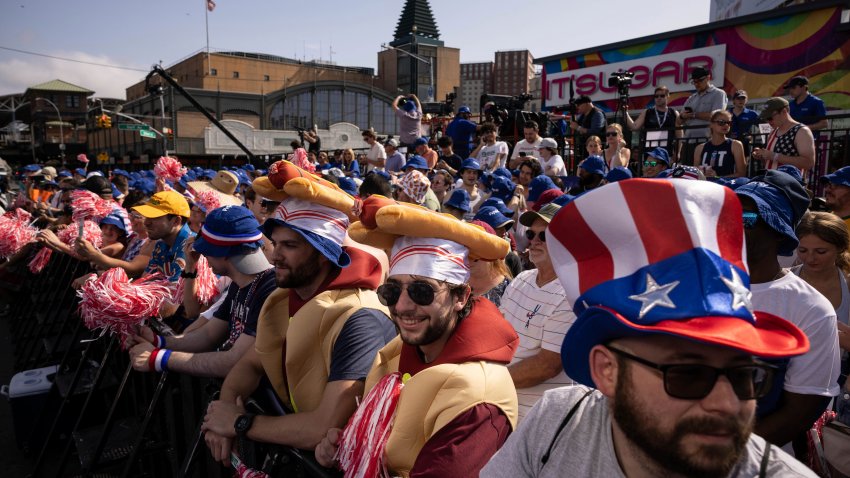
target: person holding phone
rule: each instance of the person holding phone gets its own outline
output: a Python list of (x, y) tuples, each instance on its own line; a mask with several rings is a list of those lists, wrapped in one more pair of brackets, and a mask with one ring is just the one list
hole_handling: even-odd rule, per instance
[(697, 90), (686, 101), (682, 112), (679, 116), (676, 125), (685, 128), (683, 134), (684, 142), (680, 145), (679, 158), (686, 158), (685, 162), (690, 161), (698, 144), (702, 142), (709, 137), (710, 133), (709, 127), (712, 114), (715, 110), (724, 109), (727, 104), (727, 95), (723, 90), (711, 84), (711, 72), (702, 66), (692, 69), (691, 76), (691, 82)]

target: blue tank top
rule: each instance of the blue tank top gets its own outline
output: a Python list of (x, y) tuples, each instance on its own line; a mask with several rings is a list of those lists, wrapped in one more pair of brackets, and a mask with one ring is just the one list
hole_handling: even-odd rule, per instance
[(732, 151), (732, 139), (727, 138), (724, 142), (719, 145), (714, 145), (711, 141), (704, 143), (700, 163), (703, 166), (711, 166), (718, 176), (728, 176), (734, 174), (735, 170), (735, 160)]

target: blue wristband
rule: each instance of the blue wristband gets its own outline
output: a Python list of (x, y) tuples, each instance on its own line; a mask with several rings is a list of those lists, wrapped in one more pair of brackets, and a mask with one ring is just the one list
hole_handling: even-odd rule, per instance
[(166, 349), (164, 352), (163, 357), (161, 361), (161, 370), (167, 372), (168, 368), (167, 364), (169, 359), (172, 352), (171, 350)]

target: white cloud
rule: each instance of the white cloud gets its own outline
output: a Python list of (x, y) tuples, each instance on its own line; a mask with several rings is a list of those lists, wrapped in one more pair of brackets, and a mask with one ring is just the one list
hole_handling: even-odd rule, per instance
[[(95, 96), (125, 99), (125, 89), (144, 78), (145, 73), (48, 58), (8, 52), (2, 52), (2, 56), (8, 56), (8, 59), (0, 59), (0, 69), (3, 73), (0, 77), (0, 95), (23, 92), (30, 86), (52, 80), (59, 79), (95, 91)], [(50, 52), (55, 56), (93, 63), (137, 67), (133, 65), (123, 65), (119, 62), (106, 56), (97, 56), (79, 52)]]

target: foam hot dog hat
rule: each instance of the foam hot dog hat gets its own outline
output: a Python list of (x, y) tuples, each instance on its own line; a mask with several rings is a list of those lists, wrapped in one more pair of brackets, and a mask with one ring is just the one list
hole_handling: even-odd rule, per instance
[(511, 248), (507, 241), (488, 233), (482, 227), (459, 221), (451, 215), (437, 213), (426, 208), (406, 203), (399, 203), (383, 196), (373, 195), (364, 200), (359, 215), (360, 221), (353, 223), (349, 230), (350, 237), (358, 242), (391, 251), (390, 258), (390, 275), (407, 274), (429, 277), (459, 285), (467, 282), (469, 277), (469, 260), (496, 260), (504, 258)]
[(351, 220), (355, 220), (357, 216), (350, 216), (355, 201), (353, 197), (348, 194), (336, 185), (285, 160), (274, 162), (269, 168), (268, 175), (256, 179), (252, 182), (252, 186), (257, 193), (263, 197), (275, 201), (282, 201), (286, 198), (293, 197), (334, 209), (349, 214)]

